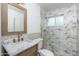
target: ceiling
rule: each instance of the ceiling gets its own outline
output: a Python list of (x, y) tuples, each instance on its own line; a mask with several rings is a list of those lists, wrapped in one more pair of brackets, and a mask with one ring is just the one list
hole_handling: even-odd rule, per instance
[(70, 7), (72, 5), (79, 5), (79, 3), (38, 3), (42, 9), (44, 9), (46, 11), (60, 9), (58, 8)]

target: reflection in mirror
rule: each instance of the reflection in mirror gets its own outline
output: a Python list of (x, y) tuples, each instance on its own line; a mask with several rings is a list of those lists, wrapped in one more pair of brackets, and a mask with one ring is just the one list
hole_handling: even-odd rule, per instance
[(19, 9), (20, 8), (16, 8), (16, 7), (9, 4), (8, 5), (8, 32), (17, 32), (24, 31), (24, 11)]

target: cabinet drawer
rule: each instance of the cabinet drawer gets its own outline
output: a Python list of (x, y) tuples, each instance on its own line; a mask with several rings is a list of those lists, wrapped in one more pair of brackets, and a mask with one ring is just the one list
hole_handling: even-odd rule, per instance
[(37, 47), (39, 46), (36, 45), (28, 49), (21, 52), (22, 53), (17, 54), (17, 56), (33, 56), (37, 54)]

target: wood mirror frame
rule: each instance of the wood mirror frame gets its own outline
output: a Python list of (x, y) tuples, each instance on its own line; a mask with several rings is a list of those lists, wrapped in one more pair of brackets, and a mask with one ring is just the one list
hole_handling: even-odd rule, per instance
[(27, 33), (27, 10), (23, 7), (18, 4), (12, 3), (9, 4), (17, 8), (19, 8), (19, 9), (24, 11), (24, 31), (16, 32), (8, 32), (8, 3), (2, 3), (1, 6), (1, 29), (3, 37), (5, 35), (14, 35), (19, 33), (23, 34), (21, 33)]

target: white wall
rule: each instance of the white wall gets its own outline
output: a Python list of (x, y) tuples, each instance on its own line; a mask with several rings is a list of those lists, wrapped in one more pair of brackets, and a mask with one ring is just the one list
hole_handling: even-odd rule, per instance
[(25, 7), (27, 10), (27, 31), (28, 35), (30, 33), (37, 33), (41, 32), (40, 25), (40, 21), (41, 23), (40, 18), (41, 18), (40, 15), (40, 6), (38, 4), (32, 3), (27, 3), (25, 6)]

